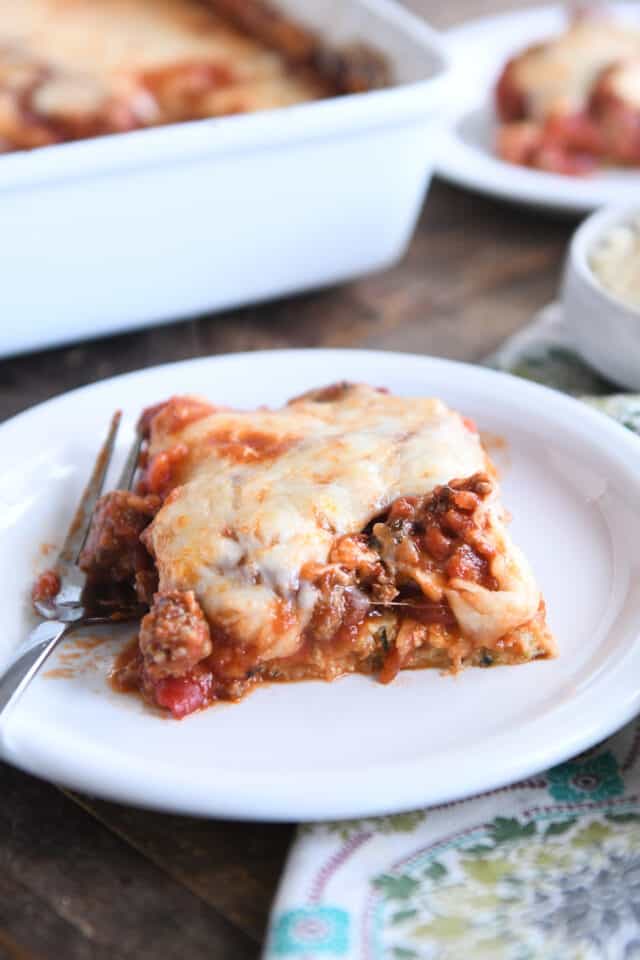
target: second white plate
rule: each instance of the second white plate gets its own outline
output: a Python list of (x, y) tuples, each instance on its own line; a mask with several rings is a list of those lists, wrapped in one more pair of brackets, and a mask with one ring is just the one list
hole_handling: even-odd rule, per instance
[(164, 718), (133, 697), (112, 693), (105, 678), (122, 636), (110, 636), (98, 647), (68, 643), (60, 657), (46, 666), (0, 729), (0, 755), (26, 770), (74, 788), (128, 802), (178, 812), (249, 818), (303, 820), (385, 813), (460, 798), (531, 774), (580, 751), (621, 725), (640, 708), (640, 442), (627, 431), (585, 405), (544, 388), (485, 369), (423, 357), (387, 353), (316, 350), (231, 355), (154, 368), (99, 383), (44, 404), (0, 426), (0, 448), (12, 456), (0, 475), (0, 607), (3, 612), (0, 660), (25, 637), (31, 623), (28, 596), (41, 543), (61, 540), (111, 412), (119, 406), (126, 413), (120, 451), (123, 455), (141, 407), (180, 391), (202, 393), (221, 403), (248, 408), (264, 403), (276, 405), (312, 386), (342, 379), (368, 381), (404, 395), (438, 395), (477, 420), (482, 430), (499, 437), (505, 501), (514, 516), (513, 535), (528, 554), (545, 595), (560, 658), (519, 667), (467, 671), (455, 678), (430, 671), (407, 672), (387, 687), (360, 676), (329, 683), (274, 685), (257, 691), (238, 704), (217, 706), (179, 722)]
[[(611, 169), (585, 177), (562, 176), (505, 163), (495, 155), (494, 144), (496, 125), (492, 99), (495, 82), (507, 59), (530, 44), (550, 37), (565, 29), (567, 21), (567, 7), (546, 6), (472, 20), (445, 33), (447, 47), (454, 66), (449, 92), (449, 116), (453, 119), (450, 128), (443, 136), (436, 171), (444, 178), (456, 184), (507, 200), (566, 213), (586, 213), (603, 205), (627, 201), (632, 190), (640, 191), (640, 170)], [(640, 7), (637, 3), (610, 4), (612, 15), (640, 27)]]

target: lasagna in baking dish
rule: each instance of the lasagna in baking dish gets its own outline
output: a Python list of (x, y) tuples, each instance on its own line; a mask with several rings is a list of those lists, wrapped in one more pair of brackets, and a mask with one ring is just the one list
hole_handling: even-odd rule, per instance
[(546, 624), (544, 603), (525, 557), (511, 541), (495, 473), (473, 424), (436, 399), (402, 398), (368, 386), (344, 383), (305, 393), (278, 410), (236, 411), (192, 397), (177, 397), (146, 412), (141, 420), (146, 440), (137, 492), (114, 491), (101, 499), (80, 563), (94, 585), (129, 582), (149, 608), (134, 645), (121, 656), (113, 677), (118, 688), (139, 689), (150, 702), (180, 717), (218, 700), (237, 700), (258, 683), (311, 678), (330, 680), (351, 672), (373, 674), (386, 684), (403, 668), (435, 667), (452, 672), (467, 666), (514, 664), (555, 655), (555, 646)]
[(282, 16), (266, 0), (0, 0), (0, 150), (11, 151), (174, 122), (227, 115), (283, 106), (382, 85), (388, 79), (382, 57), (358, 44), (335, 50), (302, 25)]
[(500, 123), (497, 144), (498, 155), (509, 162), (565, 174), (585, 174), (602, 165), (640, 166), (640, 31), (593, 12), (577, 17), (562, 35), (530, 47), (508, 61), (499, 78), (496, 89), (496, 105)]

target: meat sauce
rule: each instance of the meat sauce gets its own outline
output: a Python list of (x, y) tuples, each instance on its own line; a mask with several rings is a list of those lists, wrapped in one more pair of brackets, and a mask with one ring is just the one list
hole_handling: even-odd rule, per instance
[(178, 444), (160, 452), (150, 459), (144, 474), (138, 485), (138, 491), (153, 494), (165, 499), (171, 491), (179, 482), (180, 470), (189, 455), (189, 448), (183, 444)]
[(58, 574), (53, 570), (46, 570), (38, 576), (32, 590), (32, 598), (33, 602), (45, 602), (53, 600), (59, 592), (61, 584)]

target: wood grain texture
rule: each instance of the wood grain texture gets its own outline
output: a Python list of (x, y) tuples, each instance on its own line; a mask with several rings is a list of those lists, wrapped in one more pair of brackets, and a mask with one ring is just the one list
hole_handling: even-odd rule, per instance
[[(60, 791), (3, 765), (0, 769), (0, 931), (7, 938), (8, 950), (30, 949), (45, 957), (154, 960), (159, 957), (176, 960), (228, 955), (244, 960), (255, 955), (255, 946), (250, 937), (202, 898), (193, 895), (190, 890)], [(170, 831), (164, 837), (168, 848), (176, 842)]]
[[(88, 958), (223, 958), (229, 960), (258, 956), (269, 907), (292, 833), (291, 827), (196, 820), (141, 811), (67, 793), (0, 764), (0, 960), (84, 960)], [(406, 258), (391, 269), (341, 287), (158, 328), (0, 361), (0, 420), (59, 393), (113, 375), (164, 362), (232, 351), (284, 347), (343, 346), (402, 350), (474, 361), (482, 358), (555, 296), (565, 247), (574, 224), (499, 203), (434, 182)], [(453, 0), (445, 5), (429, 0), (407, 0), (408, 5), (441, 28), (468, 17), (528, 4), (503, 0)]]
[(257, 943), (262, 939), (266, 918), (275, 886), (281, 873), (283, 856), (289, 844), (292, 829), (289, 825), (248, 823), (208, 820), (153, 813), (69, 793), (69, 797), (173, 879), (229, 920)]

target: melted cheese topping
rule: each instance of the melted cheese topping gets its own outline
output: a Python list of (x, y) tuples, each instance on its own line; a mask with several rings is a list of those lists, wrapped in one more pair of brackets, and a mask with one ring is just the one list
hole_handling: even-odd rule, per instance
[[(293, 76), (280, 56), (234, 30), (198, 0), (0, 0), (0, 90), (15, 89), (30, 72), (39, 83), (33, 105), (41, 115), (55, 117), (98, 110), (114, 94), (132, 102), (139, 122), (163, 122), (162, 104), (136, 90), (138, 76), (149, 71), (189, 64), (210, 64), (227, 69), (233, 76), (233, 89), (213, 89), (198, 102), (198, 116), (278, 106), (315, 98), (320, 91), (309, 82)], [(176, 88), (193, 105), (193, 90), (188, 90), (189, 78)]]
[[(438, 485), (488, 469), (487, 457), (476, 434), (467, 429), (461, 417), (436, 399), (394, 397), (365, 386), (352, 386), (334, 400), (321, 402), (303, 397), (279, 411), (233, 412), (221, 410), (181, 428), (152, 429), (151, 457), (182, 444), (185, 454), (179, 486), (173, 490), (145, 537), (157, 560), (161, 590), (194, 590), (209, 621), (235, 643), (255, 649), (257, 660), (288, 656), (297, 651), (319, 595), (304, 571), (326, 562), (335, 537), (360, 531), (401, 495), (425, 495)], [(524, 559), (512, 546), (502, 522), (503, 511), (495, 494), (487, 503), (487, 523), (492, 524), (502, 548), (493, 569), (502, 589), (492, 592), (463, 581), (450, 583), (447, 595), (461, 628), (478, 640), (495, 639), (535, 616), (540, 597)]]
[(610, 88), (613, 93), (629, 106), (636, 109), (640, 109), (640, 50), (636, 59), (626, 61), (613, 70), (610, 77)]
[(526, 51), (515, 61), (514, 78), (517, 86), (526, 96), (530, 117), (540, 120), (551, 113), (577, 112), (585, 107), (595, 80), (600, 72), (615, 61), (640, 53), (640, 31), (597, 18), (586, 17), (575, 21), (567, 31), (555, 39), (535, 46)]

